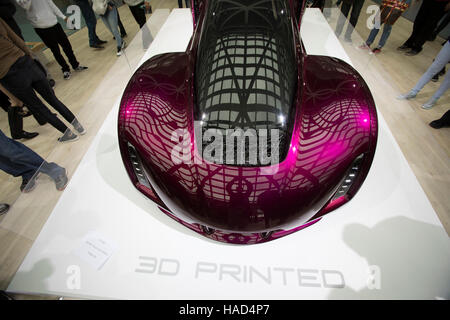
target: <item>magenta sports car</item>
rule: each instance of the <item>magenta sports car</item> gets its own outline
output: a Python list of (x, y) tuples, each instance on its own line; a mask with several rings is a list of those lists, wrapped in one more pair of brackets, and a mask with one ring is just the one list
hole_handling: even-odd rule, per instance
[(120, 107), (118, 127), (119, 142), (122, 158), (131, 181), (139, 191), (158, 205), (161, 211), (188, 228), (210, 239), (234, 244), (252, 244), (274, 240), (314, 224), (327, 214), (351, 200), (366, 178), (374, 156), (377, 139), (377, 117), (373, 98), (364, 80), (350, 65), (334, 57), (307, 55), (299, 31), (305, 2), (290, 0), (200, 0), (191, 2), (194, 31), (187, 50), (181, 53), (167, 53), (152, 57), (136, 71), (125, 90)]

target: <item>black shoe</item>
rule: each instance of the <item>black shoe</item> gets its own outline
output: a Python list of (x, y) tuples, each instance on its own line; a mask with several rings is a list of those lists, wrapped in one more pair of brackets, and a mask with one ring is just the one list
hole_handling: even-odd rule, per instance
[(98, 45), (106, 44), (108, 42), (103, 40), (98, 39), (97, 42)]
[(399, 47), (398, 46), (397, 50), (402, 51), (407, 51), (411, 49), (411, 48), (406, 45), (403, 45)]
[(405, 51), (405, 55), (410, 56), (414, 56), (420, 53), (420, 51), (413, 49), (410, 50), (406, 52)]
[(20, 139), (30, 139), (34, 138), (40, 134), (36, 132), (30, 132), (22, 131), (22, 133), (18, 136), (13, 136), (13, 139), (17, 140)]
[(436, 75), (432, 77), (431, 81), (436, 82), (439, 80), (439, 73), (437, 74)]
[(99, 44), (93, 44), (95, 45), (90, 45), (91, 48), (100, 49), (104, 49), (104, 47)]
[(127, 35), (126, 31), (125, 33), (121, 33), (121, 37), (123, 38), (127, 36)]
[(28, 193), (34, 190), (36, 186), (36, 180), (37, 176), (36, 176), (29, 180), (27, 180), (23, 179), (20, 188), (21, 192), (26, 193)]
[(4, 203), (0, 203), (0, 215), (2, 215), (8, 212), (10, 207), (8, 204)]
[(442, 119), (438, 119), (431, 122), (429, 124), (432, 128), (439, 129), (445, 127), (450, 127), (450, 123), (446, 123), (445, 121), (442, 121)]
[(48, 81), (50, 86), (53, 88), (54, 88), (56, 83), (54, 79), (49, 79)]

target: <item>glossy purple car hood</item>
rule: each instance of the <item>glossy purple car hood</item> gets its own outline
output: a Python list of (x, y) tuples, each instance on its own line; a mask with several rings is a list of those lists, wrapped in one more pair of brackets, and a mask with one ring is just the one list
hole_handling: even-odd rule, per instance
[[(307, 56), (298, 44), (297, 49), (298, 81), (291, 118), (292, 126), (287, 153), (279, 163), (268, 166), (239, 166), (208, 162), (199, 154), (195, 129), (195, 102), (194, 75), (196, 62), (194, 33), (192, 50), (185, 53), (173, 53), (156, 56), (144, 63), (132, 77), (123, 95), (119, 115), (119, 144), (126, 169), (132, 181), (139, 190), (158, 204), (163, 212), (195, 231), (215, 240), (234, 243), (258, 243), (274, 239), (298, 230), (315, 222), (323, 215), (351, 199), (367, 175), (374, 155), (377, 137), (377, 118), (373, 99), (365, 82), (353, 68), (339, 59), (321, 56)], [(336, 192), (355, 160), (361, 154), (363, 159), (356, 179), (343, 197), (336, 197)], [(150, 185), (143, 185), (136, 176), (130, 156), (130, 144), (137, 154)]]

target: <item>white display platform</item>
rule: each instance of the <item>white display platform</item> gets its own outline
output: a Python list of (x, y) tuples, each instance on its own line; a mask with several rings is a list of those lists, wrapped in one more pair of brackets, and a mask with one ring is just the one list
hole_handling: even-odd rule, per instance
[[(117, 141), (118, 100), (73, 176), (68, 186), (9, 286), (8, 291), (19, 293), (35, 293), (90, 298), (151, 299), (301, 299), (422, 298), (427, 299), (450, 298), (450, 240), (382, 117), (379, 113), (379, 139), (373, 166), (361, 189), (351, 202), (328, 215), (318, 223), (294, 234), (264, 244), (244, 246), (230, 245), (209, 240), (180, 225), (162, 213), (157, 206), (140, 194), (132, 185), (122, 164)], [(306, 10), (302, 34), (306, 49), (313, 54), (333, 55), (350, 61), (319, 10)], [(173, 10), (142, 61), (157, 53), (185, 50), (192, 32), (192, 24), (189, 10)], [(91, 252), (97, 250), (97, 260), (90, 264), (79, 256), (86, 236), (90, 237)], [(95, 243), (95, 238), (102, 238), (103, 243)]]

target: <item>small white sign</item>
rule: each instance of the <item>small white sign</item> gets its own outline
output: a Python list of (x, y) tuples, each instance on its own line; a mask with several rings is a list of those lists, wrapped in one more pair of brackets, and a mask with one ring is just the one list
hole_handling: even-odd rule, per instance
[(94, 269), (99, 270), (101, 269), (117, 248), (111, 241), (106, 239), (106, 237), (95, 232), (93, 232), (86, 235), (83, 239), (82, 243), (80, 247), (74, 251), (74, 254), (91, 265)]

